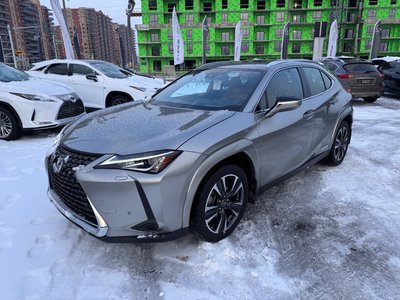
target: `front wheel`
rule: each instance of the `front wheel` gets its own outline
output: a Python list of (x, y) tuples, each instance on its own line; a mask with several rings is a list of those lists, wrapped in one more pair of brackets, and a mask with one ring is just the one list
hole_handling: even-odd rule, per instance
[(345, 121), (342, 121), (342, 122), (336, 132), (334, 142), (331, 149), (329, 154), (326, 158), (325, 161), (330, 165), (336, 166), (342, 163), (347, 152), (348, 146), (350, 142), (351, 136), (351, 132), (349, 124)]
[(365, 102), (370, 103), (376, 102), (375, 101), (379, 98), (377, 97), (367, 97), (363, 98)]
[(112, 97), (109, 102), (109, 105), (107, 106), (113, 106), (125, 103), (132, 101), (128, 96), (120, 94), (112, 96)]
[(6, 108), (2, 107), (0, 107), (0, 140), (13, 140), (18, 139), (21, 135), (21, 131), (17, 120), (13, 112)]
[(201, 185), (198, 196), (193, 205), (191, 222), (192, 228), (199, 237), (209, 242), (216, 242), (226, 237), (231, 234), (238, 224), (244, 212), (248, 198), (249, 191), (248, 184), (248, 179), (243, 169), (236, 165), (227, 165), (220, 168)]

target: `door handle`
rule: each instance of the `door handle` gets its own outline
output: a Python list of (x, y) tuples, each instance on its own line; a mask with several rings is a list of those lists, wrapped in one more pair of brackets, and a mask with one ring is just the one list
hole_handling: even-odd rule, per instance
[(303, 119), (310, 119), (314, 117), (315, 113), (315, 112), (314, 110), (310, 110), (306, 112), (305, 112), (303, 116)]

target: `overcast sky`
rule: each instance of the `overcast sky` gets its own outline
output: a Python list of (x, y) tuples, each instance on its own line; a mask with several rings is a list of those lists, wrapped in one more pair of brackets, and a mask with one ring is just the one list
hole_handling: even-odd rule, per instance
[[(121, 24), (126, 24), (127, 19), (126, 17), (125, 10), (128, 4), (128, 0), (114, 0), (110, 1), (102, 0), (66, 0), (66, 7), (71, 8), (85, 7), (92, 8), (97, 10), (101, 10), (105, 14), (112, 18), (114, 22)], [(41, 4), (46, 6), (51, 9), (50, 0), (40, 0)], [(141, 24), (141, 18), (134, 17), (136, 18), (132, 18), (132, 22), (135, 24)], [(135, 10), (138, 10), (141, 6), (141, 0), (136, 0)], [(59, 0), (61, 5), (62, 7), (62, 0)]]

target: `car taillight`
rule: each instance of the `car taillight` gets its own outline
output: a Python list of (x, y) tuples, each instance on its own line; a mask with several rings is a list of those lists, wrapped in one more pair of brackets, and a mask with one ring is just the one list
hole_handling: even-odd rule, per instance
[(341, 79), (345, 79), (352, 78), (355, 76), (351, 74), (338, 74), (337, 77)]
[(378, 77), (380, 78), (384, 78), (384, 74), (379, 74)]

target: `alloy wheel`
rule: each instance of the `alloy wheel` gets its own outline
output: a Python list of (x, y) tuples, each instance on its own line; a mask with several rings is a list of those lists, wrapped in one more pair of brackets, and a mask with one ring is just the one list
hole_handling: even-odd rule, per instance
[(5, 113), (1, 111), (0, 112), (0, 136), (1, 138), (5, 138), (9, 136), (11, 134), (12, 130), (12, 122), (9, 116)]
[(336, 136), (334, 150), (334, 156), (337, 161), (341, 161), (344, 157), (346, 153), (349, 142), (349, 132), (347, 128), (348, 127), (342, 126), (339, 130)]
[(212, 188), (207, 198), (205, 209), (205, 220), (207, 228), (213, 233), (218, 234), (224, 234), (234, 224), (238, 217), (244, 203), (244, 198), (245, 196), (243, 184), (239, 177), (233, 174), (228, 174), (219, 179)]

